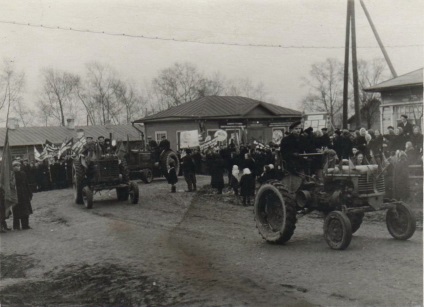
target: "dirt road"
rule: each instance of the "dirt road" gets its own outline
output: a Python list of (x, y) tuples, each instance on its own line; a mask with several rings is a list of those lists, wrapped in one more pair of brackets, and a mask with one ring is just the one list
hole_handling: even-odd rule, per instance
[[(327, 246), (322, 235), (323, 220), (316, 215), (300, 217), (293, 239), (284, 246), (266, 244), (257, 233), (253, 217), (253, 207), (241, 207), (234, 202), (233, 196), (211, 194), (207, 187), (196, 193), (186, 193), (182, 178), (178, 184), (178, 192), (171, 195), (169, 185), (159, 179), (150, 184), (140, 184), (141, 199), (138, 205), (118, 202), (114, 191), (95, 196), (94, 208), (90, 210), (74, 204), (72, 189), (36, 193), (33, 200), (34, 214), (30, 219), (32, 230), (10, 232), (1, 236), (1, 272), (0, 299), (3, 306), (212, 306), (422, 306), (422, 283), (422, 227), (409, 241), (399, 241), (392, 239), (378, 214), (366, 219), (346, 251), (334, 251)], [(207, 185), (209, 177), (198, 176), (199, 186)]]

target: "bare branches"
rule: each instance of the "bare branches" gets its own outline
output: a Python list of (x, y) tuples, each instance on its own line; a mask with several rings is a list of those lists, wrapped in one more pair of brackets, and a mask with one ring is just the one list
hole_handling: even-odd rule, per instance
[(23, 125), (27, 125), (27, 115), (21, 112), (22, 93), (24, 88), (24, 84), (25, 76), (23, 72), (18, 72), (16, 71), (12, 60), (8, 59), (3, 59), (3, 64), (1, 68), (0, 75), (0, 109), (12, 107), (11, 109), (14, 115), (20, 118)]
[[(66, 117), (75, 117), (76, 91), (80, 83), (80, 77), (76, 75), (67, 72), (55, 70), (51, 68), (46, 68), (42, 72), (43, 85), (39, 103), (40, 108), (40, 112), (44, 113), (48, 111), (50, 116), (54, 117), (60, 125), (65, 126), (65, 121)], [(47, 116), (43, 116), (44, 119)]]
[(342, 80), (343, 67), (338, 60), (329, 58), (323, 62), (312, 64), (309, 78), (304, 79), (304, 83), (310, 87), (310, 93), (304, 98), (303, 103), (306, 111), (310, 111), (327, 112), (329, 115), (331, 123), (334, 127), (336, 124), (336, 116), (341, 110), (343, 105), (342, 102)]

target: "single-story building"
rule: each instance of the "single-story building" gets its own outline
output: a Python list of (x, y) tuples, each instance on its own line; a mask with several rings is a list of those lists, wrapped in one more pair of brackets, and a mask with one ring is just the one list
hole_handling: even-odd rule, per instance
[(180, 134), (184, 131), (198, 130), (199, 135), (207, 135), (212, 137), (218, 129), (227, 131), (227, 140), (222, 142), (225, 146), (232, 138), (235, 142), (248, 144), (254, 141), (266, 144), (272, 141), (279, 142), (288, 128), (294, 121), (301, 120), (302, 116), (301, 112), (280, 106), (264, 102), (249, 98), (237, 96), (207, 96), (157, 113), (135, 121), (133, 123), (144, 123), (145, 135), (159, 142), (164, 135), (171, 143), (171, 148), (180, 149)]
[(381, 93), (380, 115), (378, 119), (379, 121), (379, 127), (383, 133), (387, 133), (387, 127), (390, 126), (396, 127), (400, 121), (400, 116), (404, 114), (408, 116), (408, 121), (413, 125), (418, 125), (423, 129), (423, 68), (411, 72), (391, 79), (365, 89), (366, 92), (377, 92)]
[[(112, 138), (118, 140), (127, 141), (127, 135), (130, 141), (139, 141), (143, 130), (142, 125), (137, 130), (132, 124), (120, 125), (108, 125), (86, 126), (75, 126), (73, 120), (68, 120), (68, 126), (30, 127), (19, 127), (13, 119), (9, 120), (9, 142), (12, 158), (20, 157), (34, 160), (34, 147), (41, 153), (44, 144), (48, 141), (59, 147), (66, 140), (73, 138), (76, 140), (77, 136), (77, 130), (82, 129), (85, 136), (90, 136), (96, 139), (101, 135), (108, 139), (112, 133)], [(0, 128), (0, 154), (2, 154), (6, 135), (6, 128)]]

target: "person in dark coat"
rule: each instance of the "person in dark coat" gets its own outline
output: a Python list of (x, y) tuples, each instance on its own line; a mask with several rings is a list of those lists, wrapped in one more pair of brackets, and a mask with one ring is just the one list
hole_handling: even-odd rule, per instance
[(255, 178), (256, 164), (256, 162), (252, 157), (250, 153), (246, 153), (244, 156), (244, 159), (242, 164), (242, 168), (249, 168), (253, 177)]
[(165, 136), (162, 136), (162, 138), (159, 144), (160, 151), (163, 152), (161, 151), (166, 151), (170, 150), (170, 144), (169, 140), (167, 140)]
[(6, 210), (6, 205), (4, 192), (3, 188), (0, 188), (0, 233), (4, 233), (12, 229), (8, 227), (6, 220), (8, 218), (8, 214), (5, 212), (9, 212), (10, 209)]
[(286, 137), (283, 138), (280, 144), (280, 151), (284, 162), (284, 166), (289, 172), (294, 173), (303, 173), (304, 169), (304, 160), (298, 155), (304, 152), (303, 144), (302, 140), (300, 136), (301, 128), (301, 122), (297, 121), (290, 126), (290, 134)]
[(242, 196), (243, 200), (243, 206), (250, 206), (251, 204), (251, 198), (254, 197), (255, 191), (255, 180), (251, 173), (251, 171), (247, 168), (246, 167), (243, 171), (243, 175), (241, 176), (240, 183), (240, 195)]
[(271, 174), (271, 170), (269, 166), (270, 165), (265, 165), (263, 169), (264, 169), (263, 173), (257, 178), (257, 180), (261, 185), (268, 181), (269, 180), (273, 179)]
[(322, 147), (327, 148), (331, 148), (331, 141), (330, 137), (328, 133), (328, 128), (325, 128), (325, 127), (321, 129), (323, 135), (322, 135), (321, 139), (321, 143)]
[(224, 172), (225, 168), (224, 161), (219, 153), (215, 153), (212, 157), (210, 164), (209, 170), (211, 177), (211, 187), (218, 190), (218, 194), (222, 194), (222, 191), (224, 187)]
[(13, 229), (17, 230), (24, 229), (30, 229), (29, 222), (29, 215), (33, 213), (31, 202), (33, 194), (32, 193), (29, 186), (25, 172), (20, 170), (21, 166), (20, 162), (14, 161), (12, 164), (15, 174), (15, 178), (17, 194), (18, 201), (16, 205), (12, 208), (13, 216)]
[(169, 184), (171, 184), (171, 193), (175, 193), (176, 191), (176, 187), (175, 185), (178, 181), (178, 179), (175, 167), (175, 163), (176, 162), (172, 161), (169, 163), (170, 169), (168, 170), (168, 174), (167, 179)]
[(349, 131), (344, 129), (340, 138), (340, 143), (338, 144), (340, 152), (336, 151), (339, 158), (340, 159), (348, 159), (350, 158), (352, 154), (352, 150), (354, 146), (353, 142), (351, 139), (351, 135)]
[(408, 117), (407, 115), (401, 115), (401, 121), (397, 126), (402, 128), (403, 132), (403, 134), (407, 137), (409, 137), (413, 132), (413, 128), (411, 124), (407, 121)]
[(185, 150), (186, 154), (182, 159), (182, 171), (186, 182), (188, 187), (188, 192), (196, 191), (197, 190), (196, 183), (196, 166), (193, 159), (191, 155), (192, 153), (191, 149), (187, 149)]

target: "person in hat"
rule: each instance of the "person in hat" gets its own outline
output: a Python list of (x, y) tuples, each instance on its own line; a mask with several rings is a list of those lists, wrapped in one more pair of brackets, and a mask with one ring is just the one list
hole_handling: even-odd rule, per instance
[(170, 150), (170, 143), (168, 139), (166, 139), (166, 136), (162, 136), (161, 140), (159, 144), (160, 151), (163, 152), (161, 151), (166, 151)]
[(290, 133), (287, 137), (283, 138), (280, 144), (280, 150), (284, 164), (284, 168), (293, 173), (303, 173), (304, 169), (303, 165), (304, 161), (298, 154), (304, 153), (304, 149), (300, 135), (301, 133), (301, 121), (296, 121), (289, 126)]
[(182, 161), (182, 171), (188, 188), (188, 192), (196, 191), (197, 190), (196, 183), (196, 166), (192, 157), (192, 152), (189, 148), (185, 150), (186, 155), (182, 158), (181, 163)]
[(412, 125), (408, 122), (408, 116), (403, 114), (402, 116), (401, 114), (401, 122), (397, 125), (398, 129), (399, 127), (402, 128), (403, 132), (404, 135), (408, 137), (413, 133), (413, 129)]
[(21, 171), (21, 163), (15, 160), (12, 164), (15, 176), (15, 180), (18, 200), (17, 204), (12, 208), (13, 216), (13, 230), (22, 230), (30, 229), (29, 222), (29, 215), (33, 213), (31, 202), (33, 195), (29, 186), (25, 172)]
[(102, 152), (102, 154), (105, 154), (106, 153), (105, 142), (105, 137), (101, 135), (102, 136), (100, 136), (97, 138), (98, 144)]

